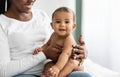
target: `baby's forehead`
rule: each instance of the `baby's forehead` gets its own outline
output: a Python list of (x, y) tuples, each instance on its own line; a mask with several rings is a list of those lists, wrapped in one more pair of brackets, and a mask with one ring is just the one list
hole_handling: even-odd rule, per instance
[(72, 11), (57, 11), (53, 14), (55, 15), (56, 14), (62, 13), (66, 13), (74, 15)]
[(71, 13), (63, 12), (58, 12), (60, 13), (56, 13), (53, 18), (54, 19), (74, 19), (72, 14)]
[(55, 13), (54, 14), (53, 18), (56, 18), (67, 17), (67, 18), (70, 17), (73, 19), (74, 19), (74, 17), (73, 13), (69, 12), (65, 12), (67, 11), (63, 12), (65, 11), (59, 11)]

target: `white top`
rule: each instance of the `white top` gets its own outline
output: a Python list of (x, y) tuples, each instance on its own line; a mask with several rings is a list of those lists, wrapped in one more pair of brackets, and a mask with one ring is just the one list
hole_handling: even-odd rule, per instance
[(34, 17), (30, 20), (26, 22), (20, 21), (15, 19), (9, 18), (2, 14), (0, 16), (0, 77), (10, 77), (17, 74), (23, 73), (27, 74), (31, 74), (40, 75), (42, 71), (43, 67), (43, 61), (47, 59), (46, 58), (42, 51), (39, 54), (35, 55), (33, 55), (33, 50), (34, 52), (35, 48), (42, 46), (45, 42), (46, 43), (50, 36), (52, 32), (52, 30), (50, 26), (50, 21), (48, 17), (44, 12), (36, 10), (32, 10), (33, 16)]

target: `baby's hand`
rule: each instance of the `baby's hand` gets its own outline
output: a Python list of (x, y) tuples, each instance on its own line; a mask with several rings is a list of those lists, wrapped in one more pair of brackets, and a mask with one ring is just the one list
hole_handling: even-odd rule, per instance
[(35, 55), (39, 53), (42, 49), (43, 48), (36, 48), (33, 53), (33, 55)]
[(53, 66), (48, 70), (48, 74), (49, 76), (48, 77), (52, 76), (53, 77), (58, 77), (58, 75), (60, 71), (58, 67), (54, 65), (55, 66)]

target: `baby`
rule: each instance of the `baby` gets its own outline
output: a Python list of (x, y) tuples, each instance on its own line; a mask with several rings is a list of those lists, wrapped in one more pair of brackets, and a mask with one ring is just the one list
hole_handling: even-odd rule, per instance
[[(52, 15), (52, 19), (51, 26), (54, 31), (51, 36), (48, 42), (43, 46), (42, 47), (42, 48), (45, 47), (45, 48), (50, 47), (55, 47), (55, 46), (59, 48), (60, 47), (62, 49), (60, 53), (61, 53), (58, 58), (51, 59), (53, 60), (49, 62), (45, 65), (45, 66), (43, 74), (47, 75), (51, 75), (53, 77), (65, 77), (70, 73), (75, 70), (79, 71), (83, 70), (83, 66), (81, 65), (80, 67), (81, 61), (83, 59), (79, 58), (78, 59), (79, 60), (74, 60), (77, 59), (76, 54), (78, 53), (72, 53), (72, 52), (73, 47), (71, 46), (76, 44), (72, 34), (72, 32), (76, 27), (75, 20), (75, 16), (74, 12), (70, 9), (66, 7), (61, 7), (57, 9), (56, 9)], [(34, 54), (38, 52), (41, 48), (37, 48), (35, 52), (34, 50)], [(74, 62), (74, 66), (73, 64)]]

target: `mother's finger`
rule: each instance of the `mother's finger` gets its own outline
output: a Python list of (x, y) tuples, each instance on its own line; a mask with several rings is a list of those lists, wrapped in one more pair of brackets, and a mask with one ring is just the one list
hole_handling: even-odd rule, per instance
[(86, 57), (86, 55), (84, 54), (80, 54), (76, 56), (78, 57), (76, 58), (85, 59)]
[(80, 44), (81, 45), (85, 45), (85, 41), (84, 43), (83, 39), (81, 34), (78, 39), (78, 40)]
[(73, 49), (79, 49), (84, 50), (85, 48), (85, 46), (76, 45), (72, 45)]
[(80, 49), (80, 45), (72, 45), (73, 49), (74, 48)]
[(84, 49), (83, 47), (83, 49), (79, 49), (73, 48), (72, 51), (72, 53), (81, 54), (82, 54), (86, 53)]

